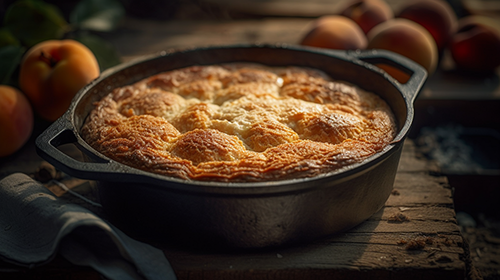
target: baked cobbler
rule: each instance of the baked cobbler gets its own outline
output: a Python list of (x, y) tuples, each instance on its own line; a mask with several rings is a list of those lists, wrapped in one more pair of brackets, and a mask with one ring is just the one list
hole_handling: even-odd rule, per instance
[(123, 164), (143, 170), (168, 176), (190, 180), (237, 182), (268, 181), (317, 176), (359, 162), (380, 151), (393, 140), (397, 130), (394, 117), (389, 106), (379, 96), (343, 82), (335, 81), (319, 70), (301, 67), (269, 67), (259, 64), (234, 63), (208, 66), (194, 66), (160, 73), (130, 85), (117, 88), (95, 104), (81, 130), (81, 135), (88, 144), (107, 157)]

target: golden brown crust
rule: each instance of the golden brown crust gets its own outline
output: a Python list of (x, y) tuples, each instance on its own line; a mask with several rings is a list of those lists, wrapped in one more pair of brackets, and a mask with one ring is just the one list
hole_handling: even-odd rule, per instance
[(396, 126), (393, 114), (387, 104), (376, 95), (347, 84), (333, 81), (320, 71), (300, 67), (273, 68), (255, 64), (235, 64), (204, 66), (194, 66), (158, 74), (131, 85), (115, 89), (95, 105), (81, 131), (82, 137), (96, 150), (116, 161), (143, 170), (184, 179), (240, 182), (279, 180), (313, 176), (359, 162), (378, 152), (392, 141), (396, 133)]

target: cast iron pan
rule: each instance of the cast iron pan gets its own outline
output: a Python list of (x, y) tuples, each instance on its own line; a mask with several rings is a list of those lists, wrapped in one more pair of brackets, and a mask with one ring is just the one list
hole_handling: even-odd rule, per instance
[[(326, 50), (288, 45), (234, 45), (168, 51), (109, 69), (79, 92), (74, 98), (68, 111), (37, 138), (36, 145), (38, 153), (57, 168), (74, 177), (98, 181), (101, 202), (114, 223), (130, 234), (161, 241), (176, 235), (237, 247), (252, 248), (273, 246), (306, 241), (343, 231), (360, 223), (382, 208), (391, 192), (403, 144), (413, 120), (413, 103), (428, 75), (422, 67), (403, 57), (390, 52), (377, 50), (357, 51), (344, 51)], [(99, 100), (114, 88), (130, 84), (160, 72), (195, 65), (206, 65), (229, 62), (253, 62), (273, 66), (295, 65), (321, 69), (335, 79), (345, 81), (377, 94), (387, 101), (395, 113), (399, 128), (399, 132), (393, 142), (382, 151), (362, 162), (333, 172), (312, 178), (268, 182), (246, 183), (229, 183), (189, 181), (157, 175), (129, 167), (105, 157), (87, 144), (80, 136), (79, 132), (95, 101)], [(412, 76), (407, 83), (401, 84), (374, 65), (380, 63), (390, 65), (408, 73)], [(89, 161), (83, 162), (73, 159), (62, 152), (56, 147), (70, 143), (78, 146)]]

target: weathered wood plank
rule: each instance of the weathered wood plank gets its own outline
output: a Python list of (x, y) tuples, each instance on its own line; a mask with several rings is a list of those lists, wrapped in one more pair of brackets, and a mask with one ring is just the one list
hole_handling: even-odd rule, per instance
[(404, 152), (401, 156), (398, 168), (398, 172), (405, 172), (403, 173), (412, 172), (422, 172), (428, 174), (430, 172), (437, 173), (438, 169), (437, 165), (424, 157), (417, 152), (417, 148), (415, 144), (412, 140), (406, 140), (404, 143)]
[(411, 232), (434, 233), (459, 233), (459, 228), (456, 223), (447, 223), (439, 221), (413, 221), (411, 222), (398, 224), (392, 223), (368, 220), (349, 231), (354, 232), (367, 232), (365, 233), (373, 232), (371, 233), (380, 232), (391, 232), (396, 233)]
[[(370, 266), (371, 258), (375, 255), (397, 255), (403, 257), (413, 256), (415, 261), (425, 260), (439, 252), (457, 256), (464, 251), (455, 245), (461, 245), (461, 238), (457, 235), (416, 235), (412, 233), (406, 233), (396, 234), (392, 233), (370, 234), (347, 233), (336, 237), (307, 244), (256, 251), (240, 251), (219, 253), (215, 252), (208, 252), (196, 254), (186, 251), (170, 249), (166, 251), (168, 255), (176, 254), (172, 262), (182, 267), (190, 266), (189, 261), (194, 263), (198, 260), (206, 265), (221, 268), (228, 265), (237, 268), (245, 268), (258, 267), (262, 269), (275, 268), (275, 265), (293, 267), (324, 267), (349, 266), (355, 264), (359, 266)], [(421, 239), (426, 242), (420, 251), (407, 248), (407, 242)], [(371, 256), (360, 262), (361, 255)], [(410, 267), (409, 261), (401, 264)], [(385, 264), (377, 262), (377, 266), (385, 266)], [(394, 258), (394, 262), (399, 261)]]
[[(313, 279), (312, 276), (321, 277), (331, 276), (341, 273), (344, 279), (353, 277), (358, 280), (369, 275), (375, 280), (378, 274), (395, 277), (399, 271), (409, 270), (434, 270), (453, 271), (447, 276), (456, 275), (455, 279), (463, 279), (465, 269), (461, 256), (464, 252), (455, 246), (439, 244), (440, 241), (434, 241), (421, 250), (409, 250), (403, 245), (374, 243), (371, 236), (363, 236), (368, 240), (364, 243), (338, 242), (311, 244), (302, 247), (282, 248), (260, 253), (208, 255), (198, 256), (186, 253), (183, 257), (167, 255), (176, 271), (181, 279), (202, 279), (197, 277), (203, 274), (204, 279), (223, 279), (224, 275), (232, 279), (245, 279), (240, 277), (252, 276), (247, 279), (253, 279), (262, 273), (270, 274), (279, 278), (262, 278), (266, 279), (286, 279), (278, 277), (285, 276), (289, 279)], [(415, 238), (410, 235), (400, 235), (401, 240)], [(182, 278), (183, 272), (189, 273), (189, 278)], [(286, 274), (291, 270), (296, 270), (295, 274)], [(201, 272), (198, 276), (194, 273), (197, 271)], [(442, 241), (446, 237), (440, 236)]]
[(453, 199), (451, 190), (444, 177), (439, 177), (427, 176), (424, 174), (414, 174), (401, 172), (396, 175), (393, 194), (395, 192), (399, 193), (399, 195), (391, 195), (386, 204), (388, 206), (399, 206), (426, 205), (446, 205), (451, 206), (453, 203)]
[(371, 233), (361, 232), (348, 232), (344, 233), (338, 234), (316, 243), (336, 242), (353, 243), (368, 243), (372, 244), (395, 245), (407, 245), (403, 242), (422, 238), (430, 241), (436, 246), (440, 246), (444, 245), (451, 246), (447, 249), (456, 252), (462, 252), (464, 248), (458, 247), (453, 247), (450, 245), (462, 245), (463, 239), (460, 235), (454, 234), (425, 233), (421, 232), (402, 232), (398, 233), (388, 232)]
[[(426, 273), (417, 273), (420, 277), (408, 279), (435, 279), (429, 271), (442, 271), (436, 274), (447, 279), (464, 279), (465, 267), (462, 257), (461, 237), (457, 235), (434, 235), (424, 236), (405, 233), (399, 234), (358, 234), (350, 232), (328, 240), (300, 246), (281, 248), (260, 252), (212, 254), (206, 253), (198, 255), (187, 252), (178, 252), (166, 251), (166, 254), (180, 279), (227, 279), (314, 279), (314, 277), (331, 277), (336, 275), (344, 279), (350, 278), (361, 279), (368, 276), (372, 279), (404, 279), (409, 276), (403, 271), (421, 271)], [(401, 241), (405, 240), (409, 242), (418, 238), (430, 238), (422, 249), (416, 250), (410, 250)]]
[(396, 223), (398, 217), (397, 215), (401, 214), (405, 217), (401, 217), (402, 223), (406, 223), (414, 221), (429, 221), (452, 222), (456, 223), (455, 214), (455, 210), (449, 207), (435, 206), (429, 206), (425, 207), (417, 206), (390, 206), (386, 205), (383, 209), (368, 219), (371, 220), (382, 220), (388, 222)]

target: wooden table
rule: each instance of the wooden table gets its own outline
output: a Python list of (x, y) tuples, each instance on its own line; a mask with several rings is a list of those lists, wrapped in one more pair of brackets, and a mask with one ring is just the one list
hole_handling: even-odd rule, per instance
[[(408, 139), (405, 144), (393, 191), (384, 208), (369, 219), (352, 230), (307, 244), (250, 252), (218, 252), (179, 247), (163, 247), (164, 251), (179, 279), (399, 279), (466, 279), (471, 271), (468, 247), (461, 234), (455, 218), (452, 191), (445, 176), (441, 175), (435, 165), (420, 155), (412, 139)], [(107, 40), (116, 46), (125, 61), (171, 48), (258, 42), (296, 44), (311, 21), (307, 18), (264, 18), (256, 19), (230, 20), (187, 20), (155, 21), (128, 19), (119, 31), (105, 36)], [(420, 97), (425, 102), (435, 99), (447, 99), (451, 97), (468, 100), (467, 87), (475, 89), (477, 98), (484, 100), (498, 100), (500, 96), (500, 86), (493, 87), (481, 79), (449, 81), (439, 73), (430, 78)], [(81, 279), (102, 279), (98, 273), (89, 268), (73, 266), (58, 256), (51, 264), (30, 270), (0, 262), (0, 279), (46, 279), (50, 278)], [(33, 176), (43, 161), (35, 152), (34, 139), (48, 124), (37, 119), (35, 132), (27, 145), (15, 155), (0, 160), (0, 178), (15, 172), (22, 172)], [(89, 182), (74, 178), (66, 178), (64, 182), (72, 189), (85, 195), (91, 195)], [(77, 199), (52, 184), (46, 186), (57, 194), (79, 203)], [(80, 153), (73, 147), (67, 147), (67, 152), (78, 158)], [(455, 83), (464, 84), (457, 87)]]

